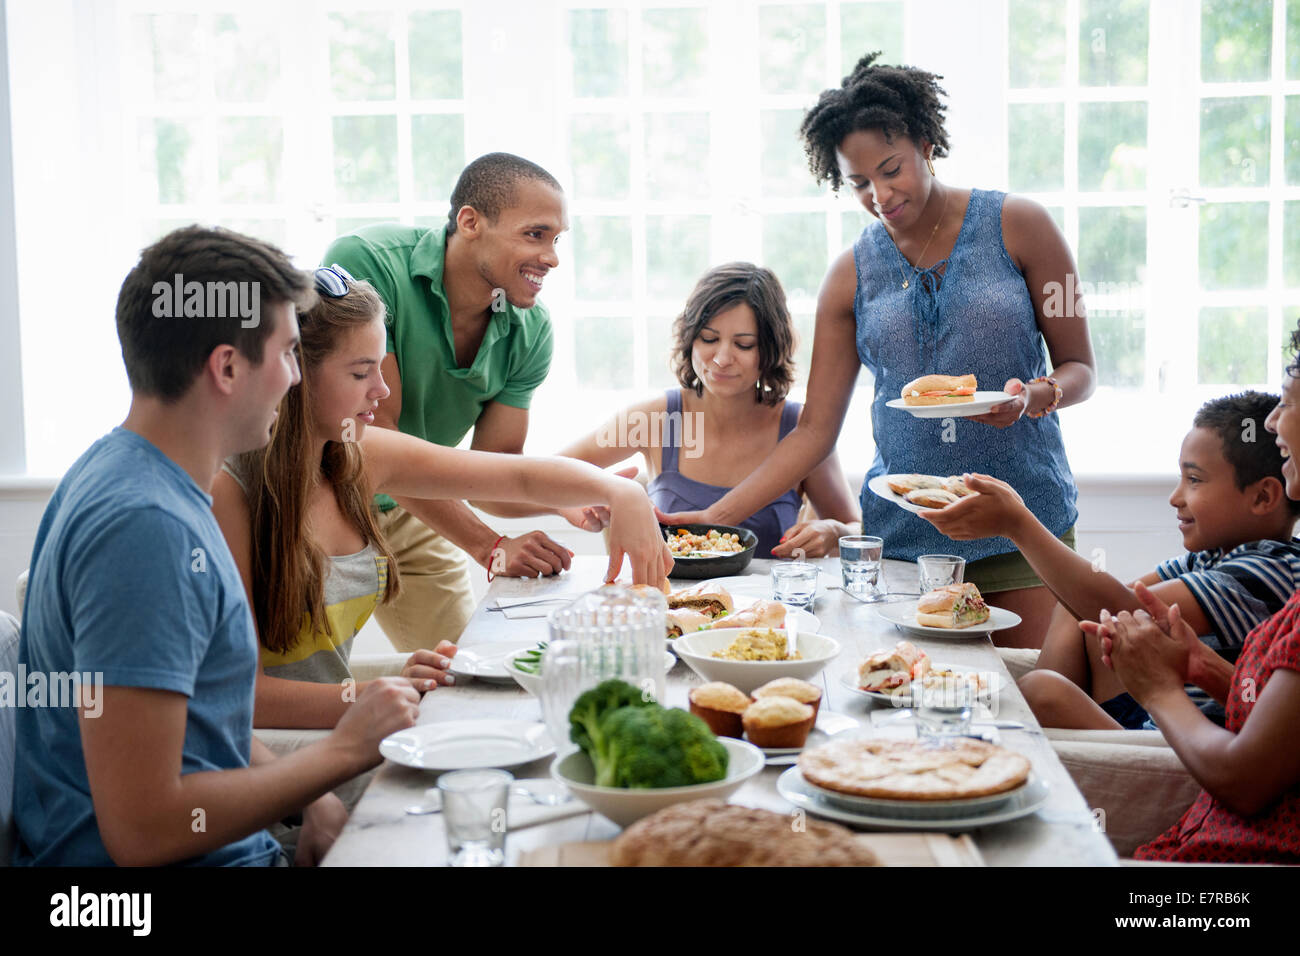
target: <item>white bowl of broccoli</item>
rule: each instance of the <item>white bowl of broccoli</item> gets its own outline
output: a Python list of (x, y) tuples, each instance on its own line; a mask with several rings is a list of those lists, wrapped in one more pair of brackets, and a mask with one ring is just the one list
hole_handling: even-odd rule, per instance
[(731, 738), (716, 738), (728, 752), (728, 764), (725, 777), (714, 782), (665, 788), (627, 788), (598, 786), (594, 784), (595, 770), (587, 754), (580, 750), (554, 760), (551, 775), (591, 808), (623, 828), (672, 804), (702, 799), (716, 799), (725, 800), (748, 780), (764, 768), (765, 760), (762, 752), (747, 742)]
[(725, 799), (765, 766), (764, 754), (746, 741), (716, 737), (699, 717), (680, 709), (663, 707), (623, 680), (610, 679), (578, 696), (569, 714), (570, 738), (580, 749), (552, 762), (552, 776), (593, 809), (624, 827), (671, 804), (699, 799)]

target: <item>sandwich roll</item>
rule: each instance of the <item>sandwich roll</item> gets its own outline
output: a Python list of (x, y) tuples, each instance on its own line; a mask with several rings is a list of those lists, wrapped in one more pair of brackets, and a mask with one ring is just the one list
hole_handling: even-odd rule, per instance
[(969, 582), (943, 586), (920, 597), (918, 602), (916, 617), (918, 625), (952, 629), (968, 627), (989, 620), (990, 612), (976, 586)]
[(941, 509), (960, 500), (958, 495), (942, 488), (931, 489), (927, 488), (909, 492), (905, 496), (909, 502), (926, 508)]
[(858, 670), (858, 684), (862, 689), (875, 692), (891, 690), (907, 685), (913, 680), (923, 678), (929, 669), (929, 657), (908, 641), (901, 641), (894, 647), (873, 653), (860, 664)]
[(961, 376), (933, 375), (923, 376), (906, 384), (901, 391), (901, 397), (907, 406), (941, 405), (973, 402), (973, 397), (977, 389), (977, 380), (973, 373)]
[(909, 492), (922, 489), (936, 489), (944, 487), (944, 481), (940, 477), (918, 474), (888, 475), (885, 480), (892, 492), (901, 496), (906, 496)]
[(721, 618), (712, 624), (712, 629), (733, 628), (783, 628), (786, 620), (786, 607), (778, 602), (759, 600), (749, 607)]

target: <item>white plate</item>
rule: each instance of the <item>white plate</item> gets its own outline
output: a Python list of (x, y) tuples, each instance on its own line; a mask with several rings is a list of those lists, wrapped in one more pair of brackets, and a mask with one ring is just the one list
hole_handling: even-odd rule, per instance
[(922, 816), (896, 816), (887, 808), (884, 814), (851, 809), (835, 805), (823, 797), (821, 791), (805, 781), (796, 765), (783, 773), (777, 780), (777, 791), (790, 803), (815, 815), (864, 829), (960, 832), (1011, 821), (1034, 813), (1045, 804), (1050, 794), (1048, 783), (1032, 773), (1027, 785), (1014, 792), (1007, 802), (973, 813), (964, 809), (955, 809), (950, 816), (937, 815), (933, 810)]
[(976, 391), (971, 402), (937, 405), (907, 406), (901, 397), (887, 402), (886, 407), (903, 410), (918, 418), (934, 418), (967, 417), (984, 414), (995, 406), (1011, 400), (1014, 396), (1004, 391)]
[(990, 617), (988, 621), (963, 628), (943, 628), (921, 625), (916, 622), (917, 600), (901, 603), (871, 605), (879, 616), (905, 631), (928, 637), (956, 639), (986, 635), (992, 632), (1017, 626), (1022, 620), (1016, 613), (990, 606)]
[(842, 809), (882, 817), (901, 817), (905, 819), (967, 817), (989, 812), (1020, 796), (1035, 780), (1032, 770), (1030, 776), (1015, 788), (996, 794), (960, 799), (930, 801), (877, 798), (837, 792), (817, 785), (804, 778), (803, 783), (825, 801)]
[[(539, 696), (542, 679), (542, 675), (521, 671), (513, 664), (513, 659), (519, 652), (515, 651), (506, 657), (506, 670), (515, 683), (534, 696)], [(677, 658), (666, 649), (663, 654), (665, 673), (670, 672), (677, 662)]]
[(448, 671), (455, 676), (471, 677), (491, 683), (513, 684), (515, 681), (507, 667), (509, 661), (520, 652), (536, 646), (537, 640), (481, 644), (470, 647), (458, 647), (456, 654), (452, 657)]
[(926, 511), (943, 510), (941, 509), (929, 508), (916, 504), (897, 494), (891, 490), (888, 484), (888, 475), (879, 475), (868, 482), (868, 487), (874, 494), (891, 502), (901, 508), (910, 512), (919, 514)]
[[(857, 671), (841, 673), (840, 683), (848, 690), (859, 695), (876, 699), (902, 707), (913, 707), (910, 683), (891, 692), (869, 691), (858, 686), (855, 679)], [(987, 676), (988, 686), (977, 695), (980, 700), (992, 699), (1004, 689), (1004, 682), (1000, 673), (993, 671), (981, 671)], [(931, 664), (934, 668), (960, 673), (972, 672), (977, 670), (936, 663)]]
[(539, 722), (478, 719), (420, 725), (391, 735), (381, 742), (380, 751), (383, 756), (405, 766), (438, 771), (463, 769), (506, 768), (520, 765), (554, 754), (555, 748), (544, 724)]

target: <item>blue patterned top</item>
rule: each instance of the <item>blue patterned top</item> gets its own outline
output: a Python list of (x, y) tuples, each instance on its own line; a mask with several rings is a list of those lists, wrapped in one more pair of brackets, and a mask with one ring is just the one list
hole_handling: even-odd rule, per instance
[[(706, 484), (682, 475), (679, 470), (679, 449), (682, 443), (682, 394), (680, 389), (667, 390), (667, 423), (661, 455), (660, 473), (648, 483), (647, 493), (655, 505), (665, 512), (704, 510), (725, 495), (731, 488)], [(769, 557), (770, 551), (778, 545), (784, 531), (795, 524), (803, 500), (797, 489), (791, 489), (737, 525), (753, 531), (758, 537), (756, 556)], [(802, 407), (800, 403), (786, 400), (782, 409), (778, 438), (783, 439), (795, 428)]]
[[(885, 403), (899, 396), (905, 383), (926, 374), (976, 374), (980, 390), (998, 390), (1012, 376), (1027, 382), (1046, 373), (1046, 352), (1024, 277), (1008, 254), (1002, 237), (1001, 210), (1005, 193), (974, 189), (953, 251), (947, 259), (915, 274), (880, 221), (870, 224), (853, 245), (858, 280), (854, 306), (859, 359), (876, 377), (871, 421), (877, 449), (866, 481), (883, 474), (918, 473), (946, 476), (975, 470), (1011, 483), (1043, 525), (1059, 537), (1077, 522), (1077, 492), (1064, 449), (1059, 420), (1055, 413), (1034, 420), (1026, 416), (1006, 430), (960, 419), (918, 419)], [(865, 533), (884, 537), (886, 557), (910, 560), (924, 553), (956, 553), (971, 561), (1016, 550), (1006, 537), (954, 542), (923, 519), (872, 493), (864, 482), (861, 497)], [(936, 272), (946, 266), (941, 282)]]

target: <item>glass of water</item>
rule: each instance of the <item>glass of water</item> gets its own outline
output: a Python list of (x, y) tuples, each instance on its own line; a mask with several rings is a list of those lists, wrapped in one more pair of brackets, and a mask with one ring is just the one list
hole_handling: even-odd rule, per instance
[(513, 776), (508, 772), (492, 769), (476, 769), (445, 773), (436, 781), (442, 800), (443, 814), (450, 856), (450, 865), (455, 867), (500, 866), (505, 861), (504, 845), (507, 828), (507, 803)]
[(774, 601), (801, 608), (807, 608), (813, 603), (816, 594), (818, 569), (815, 565), (800, 562), (774, 564), (771, 571)]
[(839, 537), (843, 589), (867, 602), (882, 601), (886, 596), (878, 589), (884, 540), (878, 536), (857, 535)]
[(933, 554), (917, 557), (920, 590), (923, 595), (935, 589), (951, 584), (963, 582), (965, 559), (954, 555)]
[(964, 681), (955, 682), (941, 681), (929, 684), (922, 682), (920, 693), (914, 695), (913, 708), (918, 738), (925, 742), (941, 744), (955, 738), (969, 735), (977, 690), (969, 683)]

